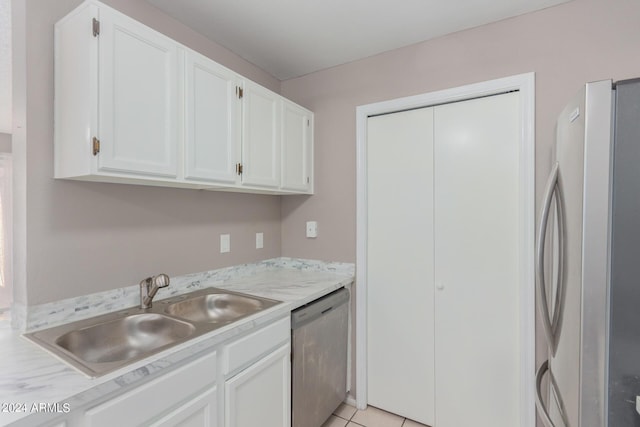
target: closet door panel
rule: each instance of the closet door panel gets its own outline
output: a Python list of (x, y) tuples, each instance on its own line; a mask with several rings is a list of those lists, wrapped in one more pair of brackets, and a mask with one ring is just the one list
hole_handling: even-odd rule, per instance
[(435, 300), (435, 390), (435, 427), (513, 427), (520, 423), (520, 348), (519, 242), (520, 194), (519, 190), (520, 170), (519, 94), (515, 92), (435, 107)]
[(368, 119), (368, 215), (367, 328), (368, 403), (428, 425), (434, 425), (434, 391), (433, 278), (434, 274), (433, 231), (433, 107), (374, 117)]

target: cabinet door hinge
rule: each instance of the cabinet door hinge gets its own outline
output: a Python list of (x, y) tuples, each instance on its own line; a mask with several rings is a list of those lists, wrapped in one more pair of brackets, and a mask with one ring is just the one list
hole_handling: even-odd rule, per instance
[(307, 123), (308, 128), (310, 125), (310, 121), (308, 118)]
[(96, 37), (100, 34), (100, 21), (99, 21), (95, 18), (93, 18), (92, 24), (93, 36)]
[(307, 184), (311, 183), (310, 182), (310, 177), (307, 177)]
[(243, 97), (243, 88), (236, 86), (236, 93), (239, 99), (242, 99)]
[(236, 172), (238, 175), (242, 175), (243, 171), (243, 165), (241, 163), (237, 163), (236, 166)]
[(100, 151), (100, 141), (98, 138), (94, 137), (93, 136), (92, 143), (93, 155), (96, 156)]

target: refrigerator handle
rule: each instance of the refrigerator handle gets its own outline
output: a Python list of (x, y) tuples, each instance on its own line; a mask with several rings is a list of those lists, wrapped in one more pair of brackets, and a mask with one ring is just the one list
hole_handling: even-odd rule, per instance
[(541, 387), (543, 378), (545, 374), (548, 370), (548, 359), (539, 367), (536, 373), (536, 393), (535, 397), (536, 399), (535, 404), (541, 419), (545, 427), (556, 427), (552, 421), (543, 400)]
[[(565, 427), (569, 426), (563, 401), (562, 401), (557, 384), (553, 375), (549, 368), (549, 361), (547, 360), (539, 367), (536, 373), (536, 393), (535, 397), (536, 399), (535, 404), (541, 419), (545, 427)], [(552, 421), (543, 399), (542, 394), (542, 379), (547, 372), (549, 372), (549, 383), (559, 411), (563, 426), (557, 425)]]
[(553, 309), (553, 316), (551, 324), (552, 328), (552, 334), (554, 338), (553, 353), (554, 356), (560, 336), (561, 316), (564, 310), (565, 289), (565, 279), (564, 270), (565, 264), (564, 260), (565, 254), (565, 244), (566, 240), (565, 231), (564, 202), (564, 197), (562, 192), (561, 177), (558, 170), (555, 188), (557, 219), (558, 249), (558, 267), (556, 279), (556, 285), (555, 306)]
[[(540, 224), (538, 232), (538, 242), (536, 266), (537, 270), (536, 278), (540, 297), (540, 306), (542, 313), (542, 323), (547, 342), (553, 355), (555, 355), (557, 343), (557, 335), (563, 303), (564, 291), (564, 226), (563, 197), (559, 183), (559, 164), (555, 161), (548, 179), (543, 199), (543, 204)], [(558, 215), (558, 233), (559, 237), (558, 258), (558, 268), (556, 280), (556, 291), (555, 306), (552, 313), (549, 308), (549, 304), (547, 296), (547, 286), (545, 282), (545, 249), (546, 233), (554, 194), (556, 198), (556, 207)]]

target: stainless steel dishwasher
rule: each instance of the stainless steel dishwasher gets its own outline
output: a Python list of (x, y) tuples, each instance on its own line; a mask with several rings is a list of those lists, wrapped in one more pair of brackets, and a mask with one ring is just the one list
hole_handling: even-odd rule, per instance
[(348, 310), (349, 292), (343, 288), (310, 303), (292, 312), (292, 427), (319, 427), (323, 424), (346, 397), (348, 321)]

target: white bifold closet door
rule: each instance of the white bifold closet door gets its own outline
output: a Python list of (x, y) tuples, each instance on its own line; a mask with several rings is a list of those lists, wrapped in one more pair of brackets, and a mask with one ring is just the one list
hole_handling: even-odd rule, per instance
[(367, 359), (368, 403), (434, 427), (512, 427), (520, 425), (520, 250), (520, 162), (519, 94), (515, 92), (369, 118), (368, 127)]
[(368, 118), (368, 223), (367, 340), (368, 400), (369, 404), (429, 425), (433, 425), (434, 403), (434, 315), (433, 178), (433, 107)]

